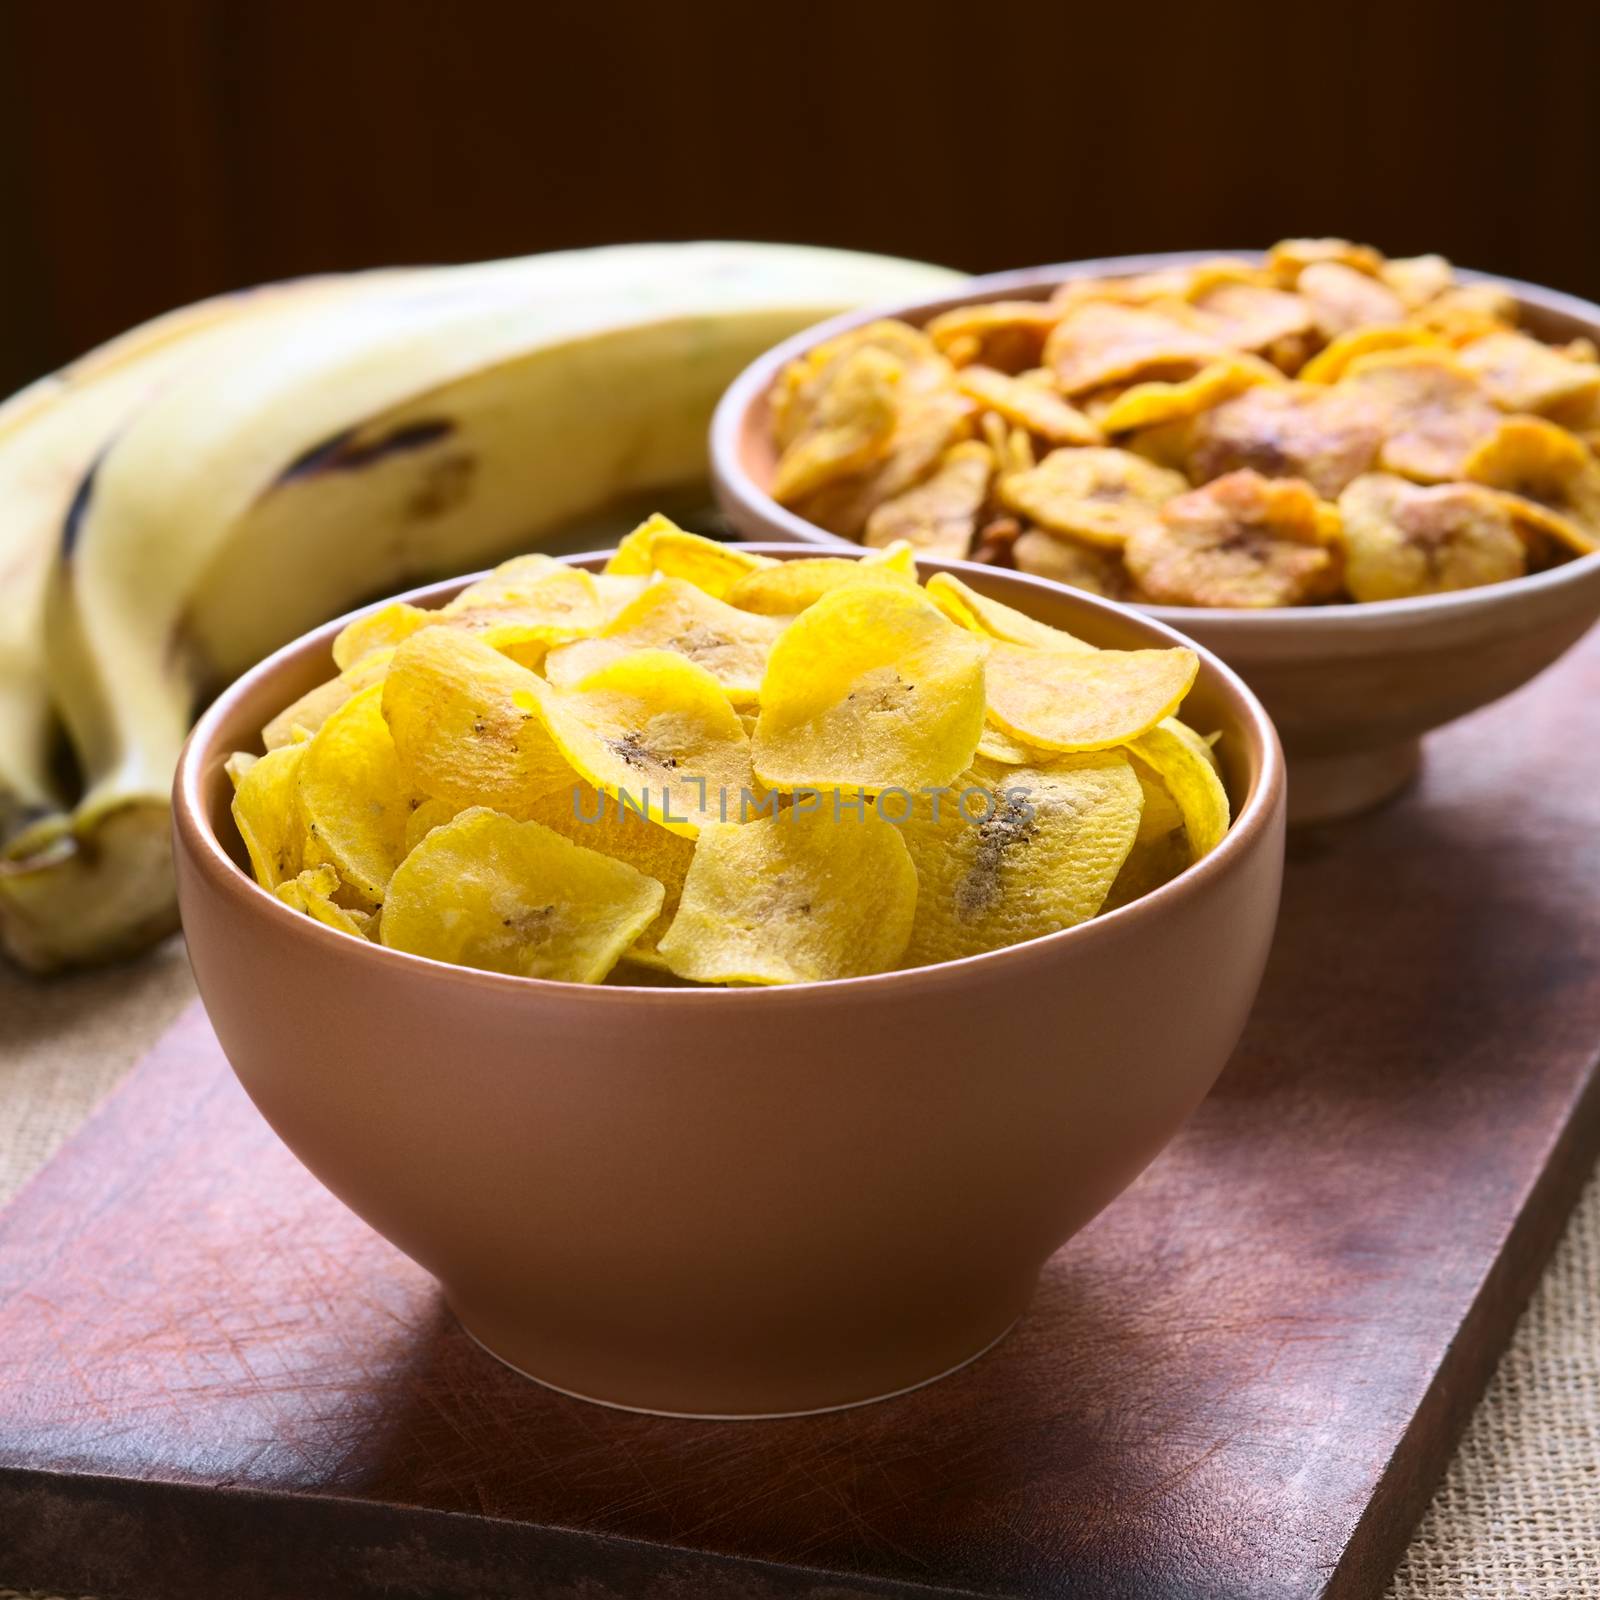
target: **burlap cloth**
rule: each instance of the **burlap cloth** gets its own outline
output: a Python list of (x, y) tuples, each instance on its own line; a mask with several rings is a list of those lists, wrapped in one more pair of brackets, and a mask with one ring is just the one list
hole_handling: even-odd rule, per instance
[[(1487, 1600), (1500, 1596), (1566, 1600), (1600, 1600), (1600, 1339), (1595, 1338), (1595, 1307), (1600, 1294), (1600, 1180), (1592, 1181), (1447, 1474), (1388, 1591), (1389, 1600)], [(0, 966), (0, 1205), (13, 1194), (178, 1014), (195, 992), (181, 944), (176, 940), (136, 966), (48, 984), (33, 983)], [(21, 1600), (20, 1592), (0, 1586), (0, 1600)]]

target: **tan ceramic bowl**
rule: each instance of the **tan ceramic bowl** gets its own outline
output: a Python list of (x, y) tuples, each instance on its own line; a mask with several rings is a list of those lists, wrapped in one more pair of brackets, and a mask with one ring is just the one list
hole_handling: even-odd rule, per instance
[[(1600, 553), (1530, 577), (1457, 593), (1390, 602), (1252, 611), (1152, 606), (1139, 608), (1205, 645), (1238, 671), (1265, 705), (1278, 729), (1288, 758), (1290, 823), (1328, 821), (1367, 809), (1403, 788), (1419, 767), (1421, 734), (1510, 693), (1555, 661), (1600, 617)], [(1218, 252), (1196, 252), (1087, 261), (977, 278), (944, 298), (849, 314), (800, 334), (754, 361), (726, 392), (711, 425), (711, 461), (717, 500), (743, 538), (849, 544), (780, 506), (767, 492), (774, 469), (765, 397), (782, 365), (827, 337), (876, 317), (894, 316), (919, 325), (952, 306), (999, 299), (1042, 299), (1068, 278), (1130, 274), (1191, 262)], [(1464, 272), (1466, 279), (1497, 284), (1517, 297), (1527, 329), (1546, 339), (1600, 338), (1600, 306), (1515, 281)]]
[[(1071, 931), (942, 966), (829, 983), (734, 990), (583, 986), (473, 972), (356, 941), (287, 909), (241, 870), (223, 761), (233, 749), (256, 749), (260, 725), (328, 672), (333, 623), (281, 651), (231, 686), (200, 719), (179, 762), (174, 798), (179, 897), (194, 971), (221, 1044), (246, 1090), (289, 1147), (340, 1199), (434, 1275), (471, 1335), (506, 1362), (562, 1390), (628, 1407), (711, 1416), (788, 1413), (876, 1399), (935, 1378), (986, 1350), (1025, 1309), (1041, 1264), (1141, 1172), (1207, 1092), (1233, 1049), (1258, 985), (1276, 917), (1284, 819), (1283, 761), (1270, 722), (1236, 676), (1205, 652), (1188, 711), (1219, 743), (1238, 820), (1214, 854), (1147, 898)], [(1134, 647), (1174, 642), (1161, 625), (1039, 580), (955, 564), (963, 578), (1001, 599), (1103, 644)], [(406, 597), (440, 605), (461, 585), (452, 582)]]

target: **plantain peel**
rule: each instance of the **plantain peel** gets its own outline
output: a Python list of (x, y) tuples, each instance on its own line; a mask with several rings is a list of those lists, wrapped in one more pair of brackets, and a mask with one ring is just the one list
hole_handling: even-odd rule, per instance
[[(270, 318), (200, 319), (217, 330), (156, 373), (167, 335), (122, 352), (118, 393), (46, 449), (35, 431), (57, 403), (55, 382), (0, 408), (0, 494), (23, 437), (61, 469), (23, 517), (0, 524), (0, 572), (29, 567), (27, 606), (6, 604), (0, 634), (0, 840), (0, 946), (41, 972), (118, 957), (142, 949), (175, 924), (166, 819), (172, 770), (202, 689), (226, 682), (288, 640), (377, 592), (490, 563), (628, 496), (665, 491), (703, 479), (705, 427), (720, 392), (755, 355), (799, 329), (859, 303), (932, 293), (956, 278), (940, 268), (843, 252), (763, 244), (620, 246), (465, 267), (320, 280), (323, 293), (299, 292)], [(45, 767), (57, 707), (85, 786), (70, 812)]]

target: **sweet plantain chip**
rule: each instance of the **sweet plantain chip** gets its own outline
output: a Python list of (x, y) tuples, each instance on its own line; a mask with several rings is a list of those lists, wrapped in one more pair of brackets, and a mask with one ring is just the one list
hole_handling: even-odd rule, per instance
[[(341, 882), (371, 907), (382, 903), (391, 873), (404, 855), (406, 824), (412, 810), (413, 789), (400, 763), (381, 705), (387, 685), (375, 685), (362, 691), (332, 714), (308, 743), (286, 748), (303, 750), (296, 781), (297, 806), (305, 825), (303, 866), (327, 865), (335, 869)], [(439, 630), (428, 629), (413, 635), (408, 644)]]
[(997, 641), (990, 646), (986, 669), (988, 719), (1015, 739), (1043, 749), (1065, 752), (1098, 750), (1128, 743), (1177, 710), (1198, 673), (1198, 657), (1186, 648), (1077, 652), (1044, 650)]
[(1000, 500), (1011, 512), (1051, 531), (1111, 549), (1119, 548), (1136, 529), (1156, 521), (1161, 504), (1189, 487), (1184, 477), (1124, 450), (1105, 448), (1052, 450), (1034, 469), (1002, 475), (998, 490)]
[(1457, 483), (1422, 488), (1399, 477), (1381, 473), (1364, 475), (1347, 487), (1340, 499), (1346, 587), (1354, 601), (1379, 601), (1467, 588), (1521, 576), (1526, 570), (1526, 551), (1501, 494), (1481, 486)]
[(1268, 253), (1267, 270), (1280, 285), (1291, 288), (1296, 286), (1306, 268), (1322, 263), (1335, 263), (1355, 271), (1374, 276), (1381, 273), (1384, 263), (1382, 255), (1371, 247), (1332, 237), (1287, 239), (1279, 242)]
[(895, 967), (909, 939), (917, 895), (917, 877), (899, 829), (874, 813), (870, 805), (846, 806), (830, 795), (811, 810), (794, 806), (748, 823), (708, 825), (695, 847), (676, 916), (658, 948), (669, 969), (680, 977), (711, 983), (765, 984), (822, 981), (866, 975)]
[(1581, 441), (1553, 423), (1532, 417), (1506, 417), (1471, 454), (1462, 467), (1465, 478), (1504, 492), (1509, 497), (1508, 507), (1517, 526), (1549, 537), (1565, 549), (1582, 555), (1600, 548), (1600, 463)]
[(258, 883), (271, 890), (296, 878), (302, 868), (305, 825), (298, 807), (298, 774), (308, 745), (291, 742), (269, 751), (261, 758), (233, 756), (227, 766), (236, 787), (231, 811)]
[(534, 674), (472, 635), (449, 628), (427, 628), (411, 636), (397, 650), (382, 688), (382, 708), (402, 772), (410, 789), (462, 808), (484, 804), (519, 817), (540, 797), (572, 782), (567, 762), (541, 722), (515, 705), (515, 694), (538, 684)]
[(1230, 356), (1211, 361), (1191, 377), (1175, 382), (1145, 382), (1102, 392), (1100, 396), (1091, 396), (1085, 403), (1090, 415), (1108, 433), (1120, 433), (1165, 425), (1194, 417), (1255, 383), (1283, 381), (1275, 368), (1252, 357)]
[(799, 504), (822, 488), (866, 467), (885, 453), (898, 416), (897, 391), (905, 372), (903, 364), (879, 348), (863, 347), (844, 362), (818, 400), (811, 420), (795, 437), (776, 464), (771, 493), (784, 504)]
[(1310, 263), (1300, 271), (1296, 284), (1298, 294), (1308, 306), (1317, 334), (1326, 341), (1356, 329), (1379, 324), (1397, 324), (1404, 321), (1408, 310), (1397, 294), (1375, 276), (1339, 261), (1327, 260)]
[(1123, 554), (1130, 574), (1144, 595), (1159, 604), (1254, 608), (1285, 606), (1333, 596), (1339, 583), (1336, 509), (1319, 499), (1309, 484), (1299, 479), (1272, 479), (1241, 469), (1167, 503), (1158, 522), (1131, 538)]
[(785, 451), (804, 433), (816, 426), (819, 412), (843, 371), (865, 350), (891, 358), (902, 370), (902, 401), (949, 386), (952, 368), (927, 333), (897, 319), (880, 319), (839, 335), (811, 349), (784, 369), (768, 395), (775, 443)]
[(917, 874), (916, 916), (903, 965), (917, 966), (964, 958), (1059, 931), (1091, 919), (1100, 909), (1136, 838), (1142, 802), (1140, 786), (1128, 761), (1119, 750), (1056, 757), (1041, 765), (1000, 767), (982, 761), (942, 794), (921, 796), (902, 832)]
[(1412, 322), (1441, 336), (1447, 343), (1458, 346), (1515, 326), (1517, 314), (1516, 302), (1507, 292), (1488, 284), (1473, 283), (1458, 285), (1444, 291), (1412, 313)]
[(1591, 360), (1575, 359), (1526, 335), (1509, 331), (1490, 334), (1461, 347), (1458, 358), (1462, 366), (1479, 378), (1493, 401), (1505, 410), (1539, 415), (1568, 426), (1588, 418), (1600, 400), (1600, 368)]
[(1059, 305), (1038, 301), (997, 301), (954, 308), (933, 318), (925, 329), (935, 344), (955, 365), (980, 364), (1004, 373), (1015, 374), (1040, 365), (1046, 338), (1062, 315)]
[(1062, 393), (1070, 397), (1108, 385), (1142, 378), (1181, 379), (1192, 375), (1226, 351), (1219, 340), (1182, 320), (1178, 312), (1190, 309), (1177, 304), (1161, 308), (1092, 301), (1069, 309), (1047, 339), (1043, 363), (1053, 371)]
[(1039, 621), (1012, 607), (983, 595), (949, 573), (938, 573), (930, 578), (926, 587), (927, 596), (950, 620), (981, 636), (1036, 648), (1078, 654), (1093, 653), (1095, 648), (1065, 631)]
[(930, 478), (877, 507), (868, 518), (863, 540), (869, 547), (882, 548), (902, 540), (929, 556), (959, 559), (966, 557), (972, 547), (995, 469), (995, 457), (989, 445), (973, 440), (952, 446)]
[[(626, 536), (607, 563), (600, 582), (614, 582), (626, 578), (647, 578), (654, 574), (683, 579), (716, 598), (725, 598), (729, 588), (747, 573), (775, 564), (772, 558), (686, 532), (664, 516), (656, 513)], [(622, 595), (624, 604), (635, 598), (638, 591)]]
[(887, 545), (866, 558), (826, 557), (804, 557), (780, 562), (769, 569), (747, 575), (729, 591), (728, 600), (732, 606), (769, 617), (791, 617), (807, 609), (824, 595), (842, 587), (883, 586), (913, 590), (918, 586), (915, 559), (909, 541)]
[(576, 844), (537, 822), (513, 820), (485, 807), (473, 807), (428, 833), (393, 874), (381, 921), (381, 940), (388, 947), (442, 961), (512, 975), (579, 983), (600, 983), (628, 948), (653, 921), (663, 902), (662, 885), (629, 865)]
[(1344, 377), (1353, 362), (1364, 356), (1404, 349), (1446, 347), (1438, 335), (1412, 325), (1380, 325), (1356, 329), (1336, 337), (1301, 369), (1298, 375), (1303, 382), (1332, 384)]
[(1008, 422), (1054, 445), (1084, 445), (1104, 443), (1104, 436), (1099, 427), (1045, 383), (1007, 375), (991, 367), (975, 364), (963, 368), (957, 375), (957, 388), (978, 406), (995, 413)]
[(969, 764), (984, 723), (984, 642), (950, 621), (915, 588), (853, 585), (832, 590), (804, 611), (777, 643), (769, 659), (753, 745), (755, 773), (770, 788), (785, 792), (803, 788), (912, 789), (949, 782)]
[(1499, 413), (1478, 378), (1448, 349), (1422, 347), (1366, 354), (1352, 359), (1337, 389), (1366, 396), (1380, 406), (1384, 414), (1384, 438), (1377, 462), (1384, 470), (1429, 483), (1461, 477), (1468, 454), (1498, 426)]
[(1306, 480), (1324, 500), (1334, 498), (1348, 482), (1372, 466), (1384, 434), (1385, 409), (1373, 396), (1298, 381), (1249, 388), (1198, 418), (1189, 442), (1188, 463), (1192, 476), (1201, 483), (1240, 469), (1251, 469), (1267, 477), (1297, 477)]
[(1231, 276), (1197, 275), (1187, 298), (1202, 315), (1202, 326), (1219, 340), (1237, 350), (1257, 353), (1292, 368), (1300, 366), (1315, 328), (1312, 309), (1303, 297), (1268, 285)]
[(1041, 577), (1109, 599), (1122, 600), (1130, 598), (1126, 570), (1116, 553), (1036, 528), (1020, 530), (1011, 546), (1011, 558), (1017, 570)]
[(537, 681), (514, 696), (519, 709), (533, 714), (545, 727), (578, 776), (640, 816), (693, 839), (703, 823), (719, 819), (754, 789), (749, 739), (736, 712), (715, 676), (683, 655), (649, 648), (607, 661), (566, 689)]
[(1379, 268), (1378, 276), (1397, 296), (1408, 311), (1416, 311), (1452, 288), (1455, 283), (1454, 270), (1447, 258), (1436, 253), (1421, 256), (1388, 260)]

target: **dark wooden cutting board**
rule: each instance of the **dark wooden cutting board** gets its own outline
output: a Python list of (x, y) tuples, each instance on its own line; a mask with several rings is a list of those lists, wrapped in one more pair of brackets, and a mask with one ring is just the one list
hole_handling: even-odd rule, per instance
[(233, 1083), (201, 1012), (191, 1013), (0, 1220), (0, 1579), (164, 1600), (352, 1597), (720, 1597), (957, 1594), (1182, 1600), (1378, 1595), (1600, 1146), (1600, 634), (1543, 680), (1433, 740), (1421, 786), (1380, 816), (1295, 843), (1278, 941), (1254, 1018), (1227, 1075), (1183, 1136), (1129, 1193), (1051, 1263), (1035, 1308), (1009, 1339), (976, 1366), (913, 1396), (847, 1413), (793, 1421), (708, 1424), (635, 1417), (564, 1399), (513, 1376), (467, 1342), (426, 1277), (336, 1204), (277, 1143)]

